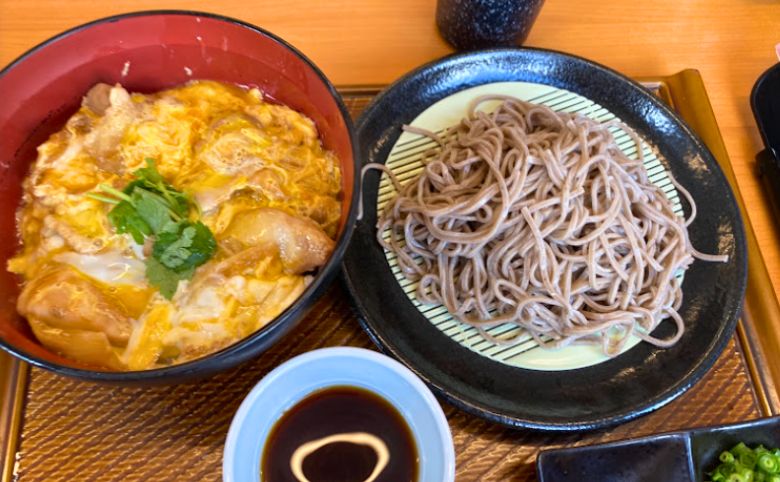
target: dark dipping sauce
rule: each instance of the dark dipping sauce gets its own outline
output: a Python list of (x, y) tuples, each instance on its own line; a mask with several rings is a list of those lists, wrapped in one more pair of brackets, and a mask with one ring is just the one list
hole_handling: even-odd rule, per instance
[[(272, 428), (264, 448), (261, 463), (261, 482), (299, 482), (292, 470), (290, 462), (296, 450), (310, 442), (341, 434), (364, 432), (375, 436), (386, 445), (390, 460), (374, 482), (416, 482), (418, 473), (418, 454), (411, 431), (402, 416), (388, 401), (377, 395), (361, 388), (346, 386), (328, 387), (313, 393), (284, 413)], [(302, 460), (303, 475), (311, 482), (363, 482), (372, 474), (378, 461), (378, 454), (370, 445), (346, 442), (332, 442), (312, 452)]]

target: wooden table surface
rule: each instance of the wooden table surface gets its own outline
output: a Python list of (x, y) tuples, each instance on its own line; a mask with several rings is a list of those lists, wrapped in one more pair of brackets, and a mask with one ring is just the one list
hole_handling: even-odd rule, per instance
[[(754, 155), (763, 147), (749, 107), (749, 92), (757, 77), (777, 60), (774, 47), (780, 40), (780, 2), (773, 0), (547, 0), (526, 45), (560, 50), (586, 57), (634, 77), (672, 74), (684, 68), (700, 69), (738, 179), (738, 183), (772, 279), (776, 294), (780, 294), (780, 229), (771, 214), (756, 173)], [(105, 16), (137, 10), (167, 8), (209, 11), (235, 17), (271, 30), (296, 46), (313, 59), (336, 85), (389, 83), (416, 66), (453, 51), (438, 35), (434, 22), (435, 0), (224, 0), (220, 2), (131, 0), (98, 1), (80, 0), (34, 0), (22, 1), (0, 0), (0, 65), (5, 65), (34, 45), (67, 28)]]

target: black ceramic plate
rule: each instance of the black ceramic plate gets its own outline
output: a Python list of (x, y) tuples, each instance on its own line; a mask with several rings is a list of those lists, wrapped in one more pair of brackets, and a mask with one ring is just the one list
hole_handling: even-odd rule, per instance
[[(550, 372), (517, 368), (490, 360), (451, 340), (419, 313), (394, 278), (381, 247), (375, 242), (376, 204), (379, 175), (370, 171), (362, 184), (366, 216), (359, 222), (343, 263), (346, 284), (353, 297), (363, 325), (378, 346), (407, 365), (447, 401), (471, 413), (510, 426), (549, 430), (587, 430), (614, 424), (651, 412), (684, 392), (712, 366), (731, 336), (741, 307), (746, 281), (746, 250), (741, 218), (729, 185), (710, 152), (692, 131), (667, 107), (642, 86), (613, 71), (586, 60), (553, 51), (530, 49), (501, 49), (455, 55), (417, 69), (388, 87), (366, 110), (357, 123), (358, 150), (363, 163), (374, 162), (384, 163), (404, 124), (409, 123), (430, 105), (466, 88), (494, 82), (523, 81), (549, 85), (577, 93), (610, 110), (656, 147), (677, 180), (691, 192), (699, 207), (699, 215), (689, 229), (692, 242), (700, 251), (730, 253), (729, 263), (695, 262), (684, 277), (684, 303), (680, 311), (687, 330), (676, 346), (663, 350), (643, 343), (606, 362), (582, 369)], [(672, 323), (662, 323), (653, 334), (662, 337), (673, 334)]]
[(735, 424), (696, 429), (598, 445), (543, 451), (537, 459), (538, 482), (577, 482), (585, 480), (604, 482), (703, 482), (708, 480), (707, 475), (719, 465), (718, 457), (722, 451), (730, 449), (740, 441), (752, 448), (760, 444), (768, 448), (780, 448), (780, 418), (774, 417)]

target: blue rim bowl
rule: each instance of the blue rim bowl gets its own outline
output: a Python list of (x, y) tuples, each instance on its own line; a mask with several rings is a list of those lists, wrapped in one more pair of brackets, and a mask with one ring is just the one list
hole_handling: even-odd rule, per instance
[(380, 395), (394, 406), (408, 423), (415, 441), (419, 458), (418, 482), (454, 482), (455, 456), (451, 434), (447, 420), (438, 402), (426, 385), (408, 369), (395, 360), (374, 351), (350, 347), (333, 347), (311, 351), (289, 360), (266, 375), (250, 392), (242, 403), (234, 417), (227, 436), (223, 459), (223, 482), (261, 482), (260, 467), (265, 441), (274, 425), (281, 415), (313, 392), (327, 387), (348, 385), (365, 389)]

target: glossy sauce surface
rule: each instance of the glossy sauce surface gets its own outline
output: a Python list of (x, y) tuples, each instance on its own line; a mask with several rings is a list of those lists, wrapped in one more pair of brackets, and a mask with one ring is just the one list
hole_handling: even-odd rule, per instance
[[(412, 434), (405, 420), (390, 403), (374, 393), (356, 387), (336, 386), (315, 392), (284, 413), (271, 430), (264, 449), (261, 464), (261, 481), (266, 482), (363, 482), (412, 482), (417, 480), (418, 466), (418, 455)], [(300, 467), (297, 478), (291, 466)], [(375, 473), (382, 466), (381, 472)]]

